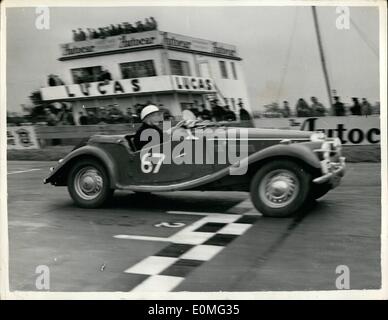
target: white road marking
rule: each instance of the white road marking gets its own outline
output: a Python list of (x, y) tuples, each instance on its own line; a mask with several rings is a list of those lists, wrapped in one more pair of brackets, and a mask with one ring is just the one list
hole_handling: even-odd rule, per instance
[(203, 243), (209, 239), (214, 235), (214, 233), (206, 232), (202, 232), (186, 231), (186, 230), (183, 232), (179, 232), (171, 237), (170, 238), (173, 243), (196, 245)]
[(163, 222), (153, 225), (156, 227), (162, 227), (175, 228), (179, 228), (185, 226), (185, 224), (184, 223), (176, 222), (168, 223), (170, 222)]
[(41, 169), (28, 169), (30, 170), (17, 171), (6, 173), (9, 175), (23, 173), (29, 172), (43, 170)]
[(230, 223), (221, 229), (217, 231), (217, 233), (226, 234), (237, 235), (241, 235), (251, 227), (251, 224), (235, 223)]
[[(204, 245), (205, 242), (217, 234), (241, 235), (250, 228), (253, 224), (243, 223), (234, 223), (246, 214), (234, 214), (232, 209), (249, 209), (248, 215), (262, 215), (252, 208), (251, 202), (247, 199), (227, 211), (231, 213), (211, 213), (199, 212), (177, 211), (166, 211), (170, 214), (198, 215), (203, 217), (174, 234), (166, 238), (132, 235), (115, 235), (114, 238), (123, 239), (157, 241), (167, 242), (181, 244), (189, 244), (195, 246), (177, 258), (158, 256), (149, 256), (124, 271), (125, 273), (150, 275), (150, 276), (130, 291), (135, 292), (169, 292), (176, 288), (185, 278), (177, 276), (170, 276), (160, 275), (160, 273), (167, 269), (176, 262), (182, 259), (206, 261), (210, 260), (225, 248), (226, 244), (224, 246), (218, 245)], [(206, 232), (194, 231), (208, 223), (223, 223), (226, 225), (219, 230), (214, 232)]]
[(155, 275), (161, 272), (178, 260), (178, 258), (167, 257), (157, 256), (150, 256), (124, 271), (126, 273), (131, 273), (149, 275)]
[(133, 289), (132, 288), (131, 292), (168, 292), (172, 290), (181, 283), (184, 279), (185, 278), (173, 276), (157, 275), (152, 275)]
[(119, 239), (137, 240), (150, 241), (156, 241), (167, 242), (171, 242), (171, 240), (169, 238), (159, 237), (146, 236), (130, 235), (115, 235), (112, 237)]
[(223, 246), (205, 245), (197, 245), (188, 251), (179, 258), (182, 259), (186, 259), (197, 260), (206, 261), (210, 260), (216, 255), (224, 248)]

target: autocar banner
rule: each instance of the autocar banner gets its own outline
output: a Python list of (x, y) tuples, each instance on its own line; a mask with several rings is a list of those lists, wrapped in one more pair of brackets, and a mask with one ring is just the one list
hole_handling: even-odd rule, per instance
[(337, 137), (341, 139), (343, 145), (361, 145), (380, 144), (380, 120), (379, 116), (358, 116), (336, 117), (328, 116), (330, 117), (290, 118), (265, 118), (255, 119), (255, 126), (259, 128), (266, 128), (287, 129), (313, 131), (323, 131), (330, 137)]

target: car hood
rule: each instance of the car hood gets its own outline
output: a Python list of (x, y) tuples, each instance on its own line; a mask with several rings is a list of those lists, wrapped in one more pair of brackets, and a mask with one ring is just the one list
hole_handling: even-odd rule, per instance
[[(222, 128), (224, 130), (224, 134), (229, 137), (238, 137), (242, 139), (260, 139), (267, 140), (265, 139), (282, 140), (284, 139), (310, 141), (310, 137), (313, 132), (309, 131), (305, 131), (282, 129), (269, 129), (253, 128), (230, 127), (226, 128)], [(100, 143), (117, 143), (121, 141), (119, 140), (125, 139), (125, 135), (94, 135), (89, 139), (89, 143), (97, 142)], [(221, 128), (215, 128), (208, 132), (203, 132), (207, 136), (209, 133), (212, 138), (214, 134), (218, 135), (214, 130), (220, 130)], [(201, 135), (197, 130), (195, 135)], [(237, 135), (235, 134), (237, 129)]]
[(243, 129), (239, 134), (247, 135), (249, 139), (291, 139), (306, 140), (310, 140), (310, 136), (314, 133), (311, 131), (289, 130), (290, 129), (272, 129), (250, 128), (231, 128), (226, 131), (230, 131), (234, 129), (239, 129), (239, 130)]

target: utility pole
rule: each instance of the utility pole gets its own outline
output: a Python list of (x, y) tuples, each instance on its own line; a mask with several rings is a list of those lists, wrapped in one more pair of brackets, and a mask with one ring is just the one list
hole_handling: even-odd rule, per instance
[(333, 106), (332, 97), (329, 79), (327, 70), (326, 65), (323, 49), (322, 45), (320, 32), (316, 8), (315, 6), (312, 6), (312, 10), (317, 38), (320, 56), (323, 71), (326, 85), (326, 88), (330, 105), (330, 110), (331, 114), (335, 114), (333, 112)]

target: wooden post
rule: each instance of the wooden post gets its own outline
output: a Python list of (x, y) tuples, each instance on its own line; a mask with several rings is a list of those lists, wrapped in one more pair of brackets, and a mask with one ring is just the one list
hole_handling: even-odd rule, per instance
[(330, 84), (327, 70), (326, 65), (324, 53), (322, 45), (320, 32), (317, 14), (315, 6), (312, 6), (312, 10), (316, 32), (319, 50), (321, 62), (325, 80), (326, 88), (330, 106), (329, 104), (331, 114), (335, 114), (333, 112), (333, 106), (331, 92)]

